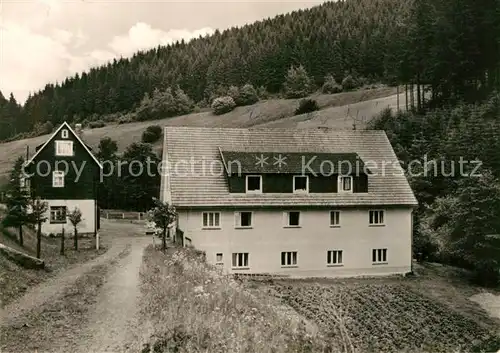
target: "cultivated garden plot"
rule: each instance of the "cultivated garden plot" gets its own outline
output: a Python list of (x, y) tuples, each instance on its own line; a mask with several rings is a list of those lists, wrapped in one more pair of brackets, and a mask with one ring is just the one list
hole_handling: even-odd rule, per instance
[(475, 320), (420, 292), (403, 282), (380, 282), (354, 283), (332, 282), (328, 285), (323, 283), (303, 283), (290, 281), (273, 285), (273, 292), (300, 314), (317, 323), (326, 336), (350, 343), (352, 349), (363, 352), (451, 352), (480, 351), (478, 347), (485, 347), (486, 343), (495, 341), (495, 323), (481, 318)]

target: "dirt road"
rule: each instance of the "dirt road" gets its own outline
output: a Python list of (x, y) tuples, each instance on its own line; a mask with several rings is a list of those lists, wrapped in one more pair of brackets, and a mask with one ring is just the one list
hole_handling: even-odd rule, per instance
[(89, 262), (71, 269), (34, 288), (19, 300), (4, 308), (0, 313), (0, 352), (24, 352), (37, 350), (41, 352), (126, 352), (128, 347), (137, 352), (137, 338), (140, 331), (136, 324), (137, 305), (139, 298), (139, 274), (144, 248), (153, 241), (150, 237), (142, 236), (143, 226), (126, 223), (108, 223), (104, 224), (102, 234), (107, 237), (109, 249), (105, 254)]

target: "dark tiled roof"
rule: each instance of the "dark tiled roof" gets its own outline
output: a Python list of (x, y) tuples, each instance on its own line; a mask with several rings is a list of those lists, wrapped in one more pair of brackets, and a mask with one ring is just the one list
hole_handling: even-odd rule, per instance
[(338, 174), (358, 174), (365, 171), (365, 167), (363, 162), (357, 153), (325, 153), (303, 152), (305, 153), (259, 152), (221, 151), (226, 168), (229, 174), (245, 174), (282, 173), (305, 174), (323, 173)]
[[(164, 137), (165, 142), (163, 161), (170, 170), (162, 179), (162, 195), (171, 195), (172, 203), (178, 207), (226, 207), (303, 206), (376, 206), (393, 205), (416, 206), (417, 202), (387, 137), (384, 131), (309, 129), (250, 129), (216, 128), (166, 127)], [(274, 154), (312, 153), (334, 155), (358, 155), (372, 173), (369, 177), (369, 186), (368, 193), (274, 194), (229, 194), (226, 175), (221, 160), (221, 151), (234, 152), (252, 154), (270, 150)]]

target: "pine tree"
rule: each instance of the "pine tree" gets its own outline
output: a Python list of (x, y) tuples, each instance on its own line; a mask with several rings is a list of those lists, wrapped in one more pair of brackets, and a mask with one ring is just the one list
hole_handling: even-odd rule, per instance
[(6, 200), (7, 212), (2, 224), (6, 227), (17, 227), (19, 234), (19, 243), (22, 247), (24, 245), (23, 238), (23, 226), (29, 222), (28, 210), (29, 198), (27, 187), (26, 176), (24, 172), (24, 157), (19, 157), (16, 161), (13, 170), (11, 171), (9, 183), (7, 187), (7, 195)]

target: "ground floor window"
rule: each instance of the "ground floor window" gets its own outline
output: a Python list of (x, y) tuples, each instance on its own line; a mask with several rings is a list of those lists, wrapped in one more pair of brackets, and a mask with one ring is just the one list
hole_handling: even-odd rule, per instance
[(232, 267), (235, 268), (245, 268), (249, 267), (249, 253), (233, 253), (232, 256)]
[(297, 252), (282, 252), (281, 255), (281, 265), (284, 266), (296, 266), (297, 264)]
[(223, 253), (217, 253), (216, 256), (216, 264), (222, 264), (223, 262)]
[(67, 206), (51, 206), (50, 209), (50, 223), (66, 223)]
[(343, 251), (341, 250), (331, 250), (327, 251), (327, 264), (330, 265), (339, 265), (343, 264)]
[(387, 261), (387, 249), (373, 249), (372, 252), (372, 262), (375, 263), (386, 263)]

